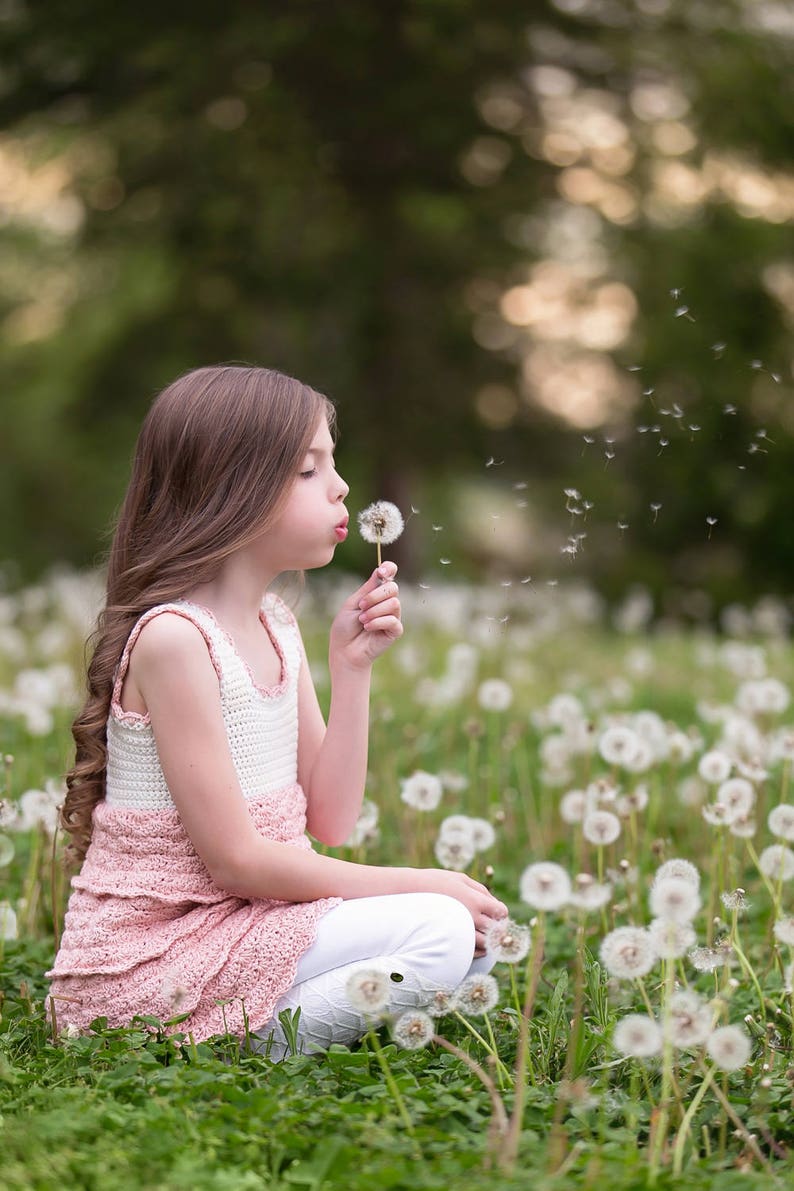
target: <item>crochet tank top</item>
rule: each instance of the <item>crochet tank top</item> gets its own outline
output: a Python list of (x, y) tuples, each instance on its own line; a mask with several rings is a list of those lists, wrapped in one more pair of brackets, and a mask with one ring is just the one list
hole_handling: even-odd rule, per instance
[(165, 611), (186, 617), (201, 631), (218, 677), (223, 715), (231, 753), (244, 796), (249, 800), (293, 785), (297, 780), (297, 750), (298, 728), (297, 680), (302, 654), (298, 629), (292, 613), (278, 597), (269, 595), (259, 614), (263, 632), (267, 632), (281, 661), (280, 681), (268, 689), (257, 684), (247, 664), (238, 653), (230, 635), (219, 625), (209, 610), (184, 600), (154, 607), (141, 617), (130, 635), (118, 667), (107, 728), (108, 744), (106, 799), (108, 806), (149, 809), (173, 808), (173, 803), (159, 760), (149, 716), (122, 710), (119, 700), (131, 652), (144, 625)]

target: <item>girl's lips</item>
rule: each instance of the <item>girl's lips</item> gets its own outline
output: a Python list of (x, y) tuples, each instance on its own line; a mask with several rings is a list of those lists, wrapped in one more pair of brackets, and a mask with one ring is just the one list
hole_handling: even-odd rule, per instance
[(344, 525), (340, 525), (336, 527), (334, 531), (338, 541), (341, 542), (345, 541), (348, 535), (348, 528)]

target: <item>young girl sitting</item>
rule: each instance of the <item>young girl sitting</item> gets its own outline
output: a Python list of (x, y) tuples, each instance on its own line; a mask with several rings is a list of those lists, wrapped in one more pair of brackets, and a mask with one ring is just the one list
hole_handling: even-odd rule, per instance
[(62, 817), (83, 867), (75, 878), (50, 986), (58, 1021), (85, 1029), (99, 1016), (113, 1026), (127, 1024), (136, 1014), (189, 1015), (178, 1026), (199, 1040), (228, 1031), (275, 1038), (275, 1054), (286, 1045), (277, 1018), (282, 1009), (300, 1009), (298, 1039), (305, 1050), (354, 1041), (367, 1027), (344, 993), (351, 971), (365, 963), (395, 974), (393, 1006), (406, 1008), (490, 965), (483, 939), (489, 922), (508, 911), (483, 885), (458, 872), (355, 864), (313, 852), (306, 832), (331, 847), (345, 843), (356, 821), (365, 789), (370, 665), (403, 634), (395, 564), (386, 561), (344, 602), (331, 627), (329, 654), (332, 694), (327, 727), (321, 714), (295, 619), (283, 601), (266, 590), (278, 574), (324, 566), (347, 535), (346, 485), (334, 468), (334, 411), (328, 399), (290, 377), (258, 367), (221, 366), (198, 369), (176, 380), (156, 399), (144, 423), (109, 559), (106, 605), (99, 619), (85, 705), (75, 723), (76, 758)]

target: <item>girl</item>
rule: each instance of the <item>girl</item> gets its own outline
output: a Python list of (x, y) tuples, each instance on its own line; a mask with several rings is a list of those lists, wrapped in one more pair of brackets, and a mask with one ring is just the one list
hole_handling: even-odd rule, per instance
[(60, 1020), (85, 1029), (97, 1016), (121, 1026), (138, 1013), (189, 1015), (179, 1026), (199, 1040), (227, 1031), (275, 1040), (276, 1054), (286, 1045), (276, 1016), (284, 1009), (301, 1009), (298, 1039), (306, 1050), (354, 1040), (367, 1026), (345, 996), (349, 973), (364, 963), (395, 974), (393, 1005), (407, 1008), (441, 987), (454, 987), (471, 969), (488, 970), (483, 938), (489, 922), (508, 913), (484, 886), (457, 872), (353, 864), (313, 852), (305, 831), (331, 847), (345, 843), (358, 816), (366, 777), (369, 682), (372, 662), (403, 634), (395, 564), (386, 561), (344, 603), (331, 628), (329, 654), (332, 694), (327, 728), (319, 707), (294, 616), (267, 588), (281, 572), (324, 566), (347, 535), (346, 487), (333, 460), (334, 409), (323, 395), (278, 372), (252, 367), (222, 366), (198, 369), (176, 380), (156, 399), (144, 423), (109, 559), (107, 596), (88, 673), (88, 699), (74, 726), (76, 756), (62, 817), (83, 866), (73, 885), (50, 991)]

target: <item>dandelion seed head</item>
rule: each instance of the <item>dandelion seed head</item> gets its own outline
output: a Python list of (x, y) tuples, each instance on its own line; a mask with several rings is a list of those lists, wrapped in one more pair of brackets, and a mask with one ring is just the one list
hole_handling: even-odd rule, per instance
[(762, 851), (759, 857), (759, 868), (763, 875), (772, 880), (781, 880), (786, 881), (794, 878), (794, 851), (783, 844), (775, 844), (769, 846)]
[(419, 1010), (412, 1010), (401, 1015), (393, 1024), (392, 1033), (395, 1041), (404, 1049), (413, 1050), (421, 1049), (431, 1041), (435, 1032), (435, 1026), (432, 1018), (426, 1012)]
[(542, 861), (528, 866), (522, 874), (520, 881), (520, 893), (521, 899), (535, 909), (553, 911), (561, 908), (568, 902), (571, 892), (571, 883), (569, 875), (564, 868), (554, 862)]
[(732, 963), (734, 956), (733, 950), (727, 942), (714, 947), (697, 947), (692, 949), (689, 954), (690, 961), (696, 970), (702, 972), (712, 972), (723, 966), (728, 966)]
[(746, 897), (746, 891), (740, 887), (734, 890), (721, 892), (720, 896), (723, 906), (731, 912), (735, 911), (740, 912), (749, 908), (749, 903)]
[(489, 955), (493, 956), (496, 962), (516, 963), (524, 959), (530, 950), (531, 942), (531, 932), (527, 926), (510, 920), (491, 920), (485, 932), (485, 939), (486, 949)]
[(449, 870), (464, 871), (474, 859), (475, 851), (471, 838), (458, 837), (456, 838), (438, 838), (434, 846), (434, 854), (439, 864), (444, 868)]
[(751, 783), (743, 777), (732, 777), (721, 783), (717, 790), (716, 801), (726, 808), (729, 822), (736, 818), (745, 816), (752, 810), (755, 800), (755, 791)]
[(499, 999), (499, 988), (496, 979), (488, 974), (476, 974), (466, 978), (455, 990), (453, 1005), (459, 1012), (473, 1016), (485, 1014), (497, 1006)]
[(511, 686), (502, 679), (494, 678), (486, 680), (480, 684), (477, 694), (478, 701), (481, 708), (488, 711), (500, 712), (509, 709), (513, 699), (513, 692)]
[(700, 874), (696, 866), (684, 858), (672, 858), (661, 865), (655, 873), (654, 882), (663, 881), (669, 878), (676, 878), (686, 880), (698, 891), (700, 884)]
[(791, 947), (794, 947), (794, 917), (789, 916), (777, 920), (773, 928), (775, 936), (779, 941)]
[(404, 519), (398, 507), (390, 502), (382, 501), (377, 501), (367, 507), (358, 514), (358, 522), (360, 534), (365, 541), (371, 544), (378, 544), (389, 545), (398, 539), (404, 530)]
[(647, 1015), (637, 1014), (629, 1014), (618, 1022), (613, 1033), (612, 1042), (614, 1049), (626, 1057), (637, 1058), (651, 1057), (659, 1053), (662, 1048), (663, 1036), (658, 1023)]
[(655, 917), (668, 921), (679, 923), (691, 922), (700, 908), (700, 899), (698, 891), (684, 877), (669, 877), (659, 880), (657, 876), (652, 886), (649, 900), (651, 910)]
[(748, 1063), (751, 1053), (751, 1043), (749, 1037), (738, 1025), (727, 1025), (715, 1029), (708, 1038), (706, 1045), (707, 1052), (716, 1066), (720, 1069), (729, 1072), (739, 1070)]
[(696, 944), (697, 938), (695, 931), (688, 922), (678, 923), (656, 917), (648, 924), (648, 931), (655, 950), (659, 958), (666, 959), (681, 958)]
[(362, 966), (354, 971), (348, 979), (345, 986), (347, 998), (354, 1009), (364, 1014), (380, 1014), (388, 1009), (391, 996), (391, 983), (387, 972), (375, 967)]
[(726, 753), (719, 749), (712, 749), (702, 755), (698, 763), (698, 773), (703, 780), (712, 785), (720, 785), (729, 778), (732, 767), (732, 760)]
[(788, 804), (779, 804), (770, 810), (767, 821), (770, 832), (777, 837), (789, 842), (794, 841), (794, 805)]
[(712, 1011), (695, 992), (685, 990), (672, 993), (669, 1003), (669, 1015), (665, 1023), (672, 1044), (679, 1049), (701, 1046), (707, 1040), (712, 1031)]
[(619, 979), (635, 979), (646, 975), (656, 963), (657, 955), (651, 938), (646, 929), (630, 926), (624, 926), (615, 929), (603, 938), (599, 952), (601, 961), (609, 974)]
[(621, 831), (620, 819), (609, 811), (601, 810), (591, 810), (586, 815), (583, 821), (582, 828), (585, 839), (594, 845), (605, 846), (614, 842), (619, 838)]
[(440, 803), (443, 792), (443, 787), (439, 777), (425, 771), (417, 770), (409, 778), (401, 780), (401, 800), (413, 808), (424, 811), (434, 810)]
[(612, 888), (610, 884), (597, 882), (590, 874), (578, 874), (574, 883), (574, 888), (570, 896), (570, 904), (578, 909), (589, 912), (596, 911), (604, 907), (610, 901), (612, 894)]

